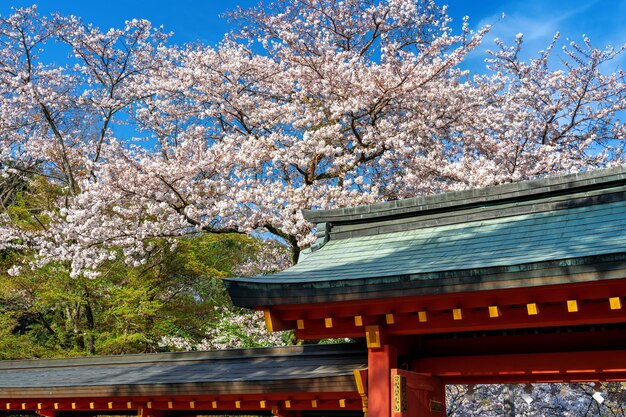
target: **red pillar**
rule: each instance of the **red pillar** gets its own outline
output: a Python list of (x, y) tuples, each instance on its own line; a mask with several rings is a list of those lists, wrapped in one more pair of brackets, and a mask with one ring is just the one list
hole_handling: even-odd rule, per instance
[(391, 417), (391, 370), (397, 366), (397, 356), (396, 347), (389, 345), (381, 345), (381, 347), (372, 347), (368, 348), (368, 376), (367, 380), (368, 386), (367, 392), (368, 400), (368, 417)]

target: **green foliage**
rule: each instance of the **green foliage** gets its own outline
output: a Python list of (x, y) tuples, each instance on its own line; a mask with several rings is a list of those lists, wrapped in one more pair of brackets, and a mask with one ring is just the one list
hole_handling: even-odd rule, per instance
[[(54, 263), (31, 269), (26, 266), (18, 276), (10, 276), (8, 272), (13, 265), (27, 265), (35, 261), (31, 254), (23, 252), (0, 252), (0, 359), (32, 358), (97, 354), (121, 354), (217, 346), (206, 339), (219, 336), (241, 346), (255, 346), (268, 344), (261, 339), (268, 336), (260, 330), (252, 336), (233, 324), (238, 316), (230, 303), (221, 279), (238, 274), (241, 265), (253, 263), (267, 251), (285, 250), (282, 246), (238, 234), (209, 234), (203, 233), (174, 240), (154, 240), (146, 263), (139, 266), (130, 266), (118, 260), (103, 265), (97, 278), (70, 278), (69, 265)], [(13, 222), (26, 230), (45, 228), (51, 221), (45, 213), (54, 212), (61, 194), (59, 187), (42, 177), (35, 177), (18, 188), (14, 187), (4, 201), (10, 201), (7, 211)], [(262, 319), (250, 314), (245, 319), (249, 326), (262, 327)]]
[[(229, 301), (220, 278), (234, 274), (234, 268), (253, 257), (264, 243), (247, 236), (198, 234), (175, 242), (155, 241), (147, 263), (138, 267), (131, 267), (120, 261), (111, 262), (103, 267), (100, 276), (94, 279), (70, 278), (68, 265), (52, 264), (32, 270), (25, 268), (20, 275), (13, 277), (7, 272), (12, 265), (34, 261), (29, 253), (0, 253), (0, 359), (30, 358), (95, 354), (116, 354), (178, 349), (196, 345), (206, 338), (211, 323), (217, 323), (216, 307), (230, 309)], [(9, 211), (13, 220), (25, 228), (45, 227), (49, 219), (38, 214), (54, 194), (54, 187), (34, 181), (27, 192), (17, 192)], [(186, 341), (184, 345), (167, 343), (168, 340)]]
[(220, 278), (233, 274), (233, 268), (253, 255), (259, 244), (255, 239), (241, 235), (217, 235), (202, 234), (179, 240), (173, 248), (169, 242), (155, 242), (147, 264), (139, 267), (131, 267), (117, 261), (106, 265), (100, 277), (94, 279), (70, 278), (68, 268), (62, 265), (54, 264), (12, 277), (6, 272), (12, 264), (30, 260), (27, 254), (6, 254), (0, 265), (0, 323), (4, 331), (1, 343), (11, 344), (14, 348), (0, 349), (4, 357), (33, 357), (84, 354), (117, 354), (176, 349), (182, 347), (164, 344), (163, 340), (173, 337), (193, 345), (199, 343), (206, 337), (208, 328), (216, 319), (216, 307), (231, 308)]
[(12, 203), (7, 207), (6, 212), (16, 225), (26, 230), (37, 230), (47, 225), (50, 220), (45, 212), (54, 212), (57, 210), (58, 200), (62, 194), (62, 188), (41, 176), (35, 177), (26, 183), (19, 189), (14, 191), (11, 196), (4, 195), (5, 200), (10, 198)]

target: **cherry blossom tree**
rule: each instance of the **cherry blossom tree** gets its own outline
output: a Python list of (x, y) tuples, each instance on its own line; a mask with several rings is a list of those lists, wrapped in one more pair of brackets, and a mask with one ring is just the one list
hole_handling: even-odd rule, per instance
[[(44, 261), (53, 257), (56, 249), (60, 260), (69, 260), (63, 255), (68, 240), (77, 233), (71, 232), (64, 210), (74, 205), (81, 194), (84, 181), (94, 178), (95, 168), (108, 160), (104, 158), (104, 149), (114, 143), (111, 128), (116, 116), (140, 99), (142, 92), (136, 88), (158, 62), (159, 46), (167, 37), (153, 28), (148, 21), (131, 21), (122, 29), (113, 29), (103, 32), (72, 17), (53, 16), (48, 18), (39, 16), (35, 7), (17, 10), (10, 17), (0, 18), (0, 162), (0, 172), (3, 208), (0, 231), (0, 245), (4, 248), (33, 248), (41, 253)], [(57, 204), (52, 210), (34, 210), (30, 213), (38, 225), (37, 229), (18, 227), (14, 218), (7, 214), (7, 206), (15, 192), (24, 188), (24, 182), (35, 177), (44, 177), (59, 188)], [(46, 54), (72, 54), (70, 62), (63, 66), (44, 60)], [(107, 255), (100, 252), (98, 259), (103, 260)], [(84, 265), (75, 265), (75, 270), (81, 269)]]
[[(585, 36), (580, 43), (561, 41), (558, 37), (532, 60), (521, 59), (523, 36), (496, 42), (482, 75), (461, 69), (464, 57), (481, 42), (489, 27), (473, 32), (466, 20), (456, 33), (445, 8), (429, 0), (278, 0), (268, 6), (236, 10), (230, 15), (238, 27), (218, 45), (173, 45), (165, 33), (143, 20), (128, 21), (124, 28), (102, 30), (71, 16), (40, 16), (34, 6), (0, 18), (0, 251), (28, 251), (32, 269), (51, 262), (63, 266), (74, 275), (98, 276), (101, 266), (121, 254), (134, 267), (145, 261), (156, 238), (171, 238), (200, 233), (269, 232), (291, 247), (293, 261), (312, 240), (312, 226), (300, 215), (303, 208), (334, 208), (525, 179), (622, 163), (626, 130), (622, 121), (626, 105), (625, 72), (609, 66), (625, 47), (596, 49)], [(528, 415), (545, 403), (544, 415), (589, 412), (590, 396), (558, 396), (553, 387), (536, 387), (532, 393), (543, 398), (528, 406), (516, 399), (516, 409)], [(241, 268), (243, 274), (285, 267), (289, 262), (269, 244), (266, 259), (252, 259)], [(497, 401), (482, 405), (465, 401), (455, 415), (497, 415)], [(28, 206), (28, 212), (14, 210), (16, 200), (43, 187), (46, 191), (45, 204)], [(231, 335), (250, 325), (248, 318), (235, 318), (225, 310), (218, 329), (237, 323)], [(500, 398), (501, 389), (484, 389), (490, 399)], [(218, 342), (232, 347), (239, 342), (229, 339)], [(266, 338), (261, 331), (244, 338)], [(168, 345), (189, 341), (163, 340)], [(20, 263), (9, 271), (20, 274)]]
[[(56, 208), (35, 213), (39, 226), (20, 228), (6, 211), (0, 222), (1, 247), (36, 250), (39, 262), (68, 261), (74, 275), (96, 273), (99, 264), (121, 252), (130, 263), (141, 263), (150, 249), (149, 238), (205, 233), (268, 231), (292, 248), (293, 261), (312, 240), (311, 227), (301, 216), (301, 209), (339, 207), (506, 182), (621, 163), (625, 130), (620, 118), (626, 107), (625, 73), (605, 68), (624, 48), (595, 49), (587, 38), (554, 52), (561, 43), (558, 38), (533, 60), (521, 60), (522, 34), (511, 45), (499, 40), (490, 55), (486, 74), (474, 74), (459, 68), (465, 56), (480, 43), (488, 27), (472, 32), (466, 19), (456, 34), (445, 9), (431, 0), (279, 0), (265, 7), (235, 10), (230, 16), (239, 26), (217, 46), (168, 44), (167, 36), (144, 21), (130, 21), (125, 28), (103, 32), (73, 17), (39, 17), (34, 9), (19, 10), (0, 21), (0, 86), (3, 98), (0, 108), (1, 165), (5, 194), (40, 174), (59, 186)], [(43, 58), (52, 44), (71, 53), (72, 63), (61, 67)]]

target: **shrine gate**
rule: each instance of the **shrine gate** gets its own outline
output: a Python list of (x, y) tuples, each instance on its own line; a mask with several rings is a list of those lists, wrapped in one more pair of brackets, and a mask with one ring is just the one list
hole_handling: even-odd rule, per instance
[(343, 209), (305, 212), (305, 217), (317, 225), (317, 240), (291, 269), (269, 276), (224, 280), (234, 305), (263, 310), (268, 328), (274, 331), (293, 329), (300, 340), (353, 337), (358, 343), (334, 345), (54, 360), (0, 362), (0, 405), (5, 404), (3, 412), (37, 413), (45, 416), (110, 414), (161, 415), (236, 414), (271, 414), (284, 417), (367, 414), (371, 417), (424, 417), (445, 415), (444, 385), (448, 384), (610, 381), (626, 381), (626, 210), (626, 166), (584, 173)]
[(366, 338), (368, 363), (365, 394), (370, 417), (406, 416), (441, 416), (445, 409), (444, 384), (557, 382), (626, 380), (626, 308), (622, 307), (626, 289), (626, 167), (616, 168), (344, 209), (304, 212), (305, 218), (317, 225), (317, 240), (294, 267), (269, 277), (230, 279), (225, 282), (235, 305), (264, 310), (268, 328), (275, 330), (295, 329), (298, 339), (338, 338)]

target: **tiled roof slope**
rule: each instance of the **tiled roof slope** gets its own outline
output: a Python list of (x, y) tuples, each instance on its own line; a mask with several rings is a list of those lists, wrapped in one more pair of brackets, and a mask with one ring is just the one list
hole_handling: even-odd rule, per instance
[(617, 167), (584, 173), (378, 204), (370, 206), (306, 213), (310, 220), (318, 222), (318, 244), (293, 267), (271, 276), (227, 280), (227, 286), (235, 304), (246, 307), (380, 297), (387, 290), (387, 296), (447, 292), (446, 286), (461, 284), (474, 284), (465, 288), (479, 290), (488, 282), (508, 281), (506, 286), (523, 286), (528, 278), (562, 276), (564, 283), (575, 279), (576, 274), (603, 269), (619, 269), (626, 259), (626, 167)]
[(353, 370), (367, 368), (366, 353), (360, 345), (354, 344), (338, 345), (319, 345), (227, 350), (223, 351), (188, 352), (58, 359), (0, 361), (0, 398), (55, 397), (144, 396), (167, 394), (203, 395), (294, 392), (313, 392), (317, 389), (328, 391), (355, 391)]

